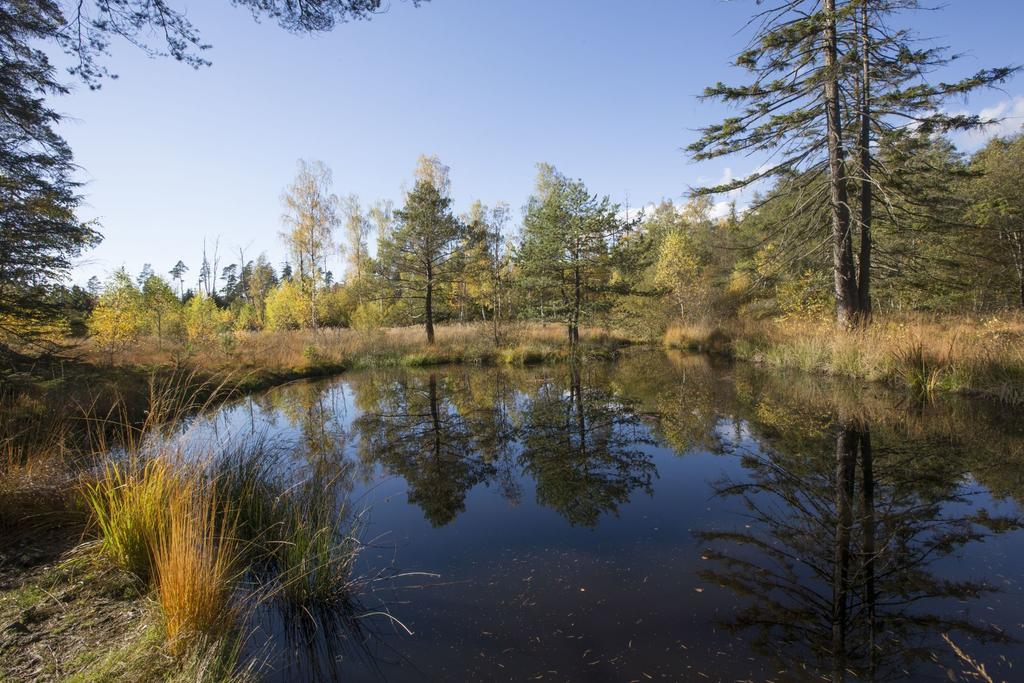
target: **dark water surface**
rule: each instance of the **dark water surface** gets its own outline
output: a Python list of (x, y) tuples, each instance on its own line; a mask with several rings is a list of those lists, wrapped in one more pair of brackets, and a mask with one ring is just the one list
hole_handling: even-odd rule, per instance
[(639, 352), (614, 363), (516, 369), (463, 367), (353, 372), (331, 381), (293, 384), (229, 405), (202, 428), (232, 440), (254, 432), (285, 441), (296, 469), (326, 462), (344, 472), (354, 506), (367, 512), (360, 572), (377, 577), (345, 618), (312, 621), (263, 613), (251, 647), (269, 658), (268, 680), (488, 681), (805, 680), (972, 680), (942, 634), (986, 667), (995, 680), (1024, 680), (1024, 536), (1017, 521), (1024, 495), (1024, 418), (1010, 410), (955, 399), (923, 407), (874, 387), (709, 363), (701, 357)]

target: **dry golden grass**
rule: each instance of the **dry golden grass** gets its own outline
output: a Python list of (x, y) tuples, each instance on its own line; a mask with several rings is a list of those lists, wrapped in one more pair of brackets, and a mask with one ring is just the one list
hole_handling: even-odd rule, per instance
[(983, 394), (1014, 404), (1024, 402), (1024, 316), (1017, 314), (986, 317), (953, 316), (939, 317), (914, 316), (898, 317), (878, 317), (868, 328), (845, 331), (826, 321), (732, 321), (721, 326), (699, 325), (675, 325), (666, 334), (665, 345), (678, 348), (725, 350), (738, 358), (781, 367), (791, 367), (810, 372), (847, 376), (902, 385), (921, 395), (942, 391)]
[[(564, 325), (533, 323), (506, 325), (501, 329), (501, 343), (496, 343), (490, 325), (476, 323), (437, 326), (435, 345), (428, 345), (422, 326), (390, 328), (368, 331), (341, 329), (248, 332), (241, 331), (228, 334), (219, 341), (200, 347), (186, 347), (146, 338), (113, 356), (113, 365), (146, 368), (188, 368), (211, 372), (231, 372), (239, 379), (270, 374), (290, 376), (334, 372), (350, 367), (406, 365), (410, 366), (452, 363), (529, 363), (562, 358), (568, 354), (567, 334)], [(583, 328), (580, 336), (583, 353), (604, 355), (630, 340), (621, 335), (608, 333), (598, 328)], [(89, 340), (83, 340), (75, 350), (86, 360), (97, 365), (110, 364), (111, 356)]]
[[(151, 587), (160, 611), (168, 652), (185, 663), (199, 653), (219, 653), (203, 662), (220, 665), (238, 654), (233, 648), (243, 612), (267, 597), (260, 586), (241, 586), (235, 578), (259, 565), (284, 575), (291, 566), (304, 569), (274, 581), (274, 585), (304, 586), (304, 599), (342, 604), (348, 598), (353, 562), (360, 549), (350, 517), (335, 508), (337, 501), (319, 481), (303, 487), (276, 479), (270, 446), (258, 443), (236, 445), (249, 467), (230, 480), (221, 464), (226, 452), (196, 441), (185, 448), (166, 428), (203, 409), (223, 391), (223, 383), (204, 381), (194, 373), (166, 373), (149, 381), (148, 399), (133, 412), (117, 401), (114, 408), (99, 412), (92, 408), (79, 418), (73, 403), (61, 404), (59, 411), (32, 397), (4, 398), (0, 416), (0, 531), (33, 531), (28, 525), (34, 518), (63, 520), (71, 513), (93, 533), (85, 554), (129, 571)], [(291, 592), (278, 588), (274, 599), (289, 600)], [(239, 521), (245, 514), (246, 534), (240, 533)], [(280, 523), (284, 515), (294, 523)], [(264, 517), (259, 510), (275, 512)]]
[(69, 516), (75, 516), (69, 493), (74, 479), (67, 466), (69, 455), (68, 437), (69, 425), (65, 416), (37, 399), (23, 395), (16, 397), (7, 396), (0, 400), (0, 533), (23, 531), (27, 526), (68, 521)]
[(157, 597), (163, 613), (168, 644), (172, 653), (183, 654), (196, 637), (220, 637), (227, 633), (235, 622), (235, 609), (232, 602), (232, 593), (239, 560), (238, 542), (235, 538), (237, 515), (222, 508), (215, 495), (202, 495), (195, 485), (175, 490), (166, 510), (167, 527), (164, 533), (156, 538), (153, 549), (153, 565)]

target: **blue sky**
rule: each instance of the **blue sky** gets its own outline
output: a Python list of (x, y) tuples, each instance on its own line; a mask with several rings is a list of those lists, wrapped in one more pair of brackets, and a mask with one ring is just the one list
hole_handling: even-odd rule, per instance
[[(681, 149), (695, 138), (695, 129), (720, 118), (726, 110), (695, 98), (707, 84), (744, 78), (728, 64), (748, 36), (740, 30), (756, 4), (751, 0), (434, 0), (416, 9), (400, 0), (374, 21), (351, 23), (319, 36), (294, 36), (267, 22), (259, 24), (226, 0), (193, 0), (185, 7), (211, 49), (212, 66), (197, 71), (168, 59), (151, 59), (127, 44), (114, 44), (109, 66), (121, 77), (94, 93), (81, 86), (54, 103), (69, 118), (61, 127), (83, 169), (87, 202), (80, 217), (99, 220), (106, 240), (79, 263), (74, 280), (105, 275), (123, 265), (135, 273), (147, 262), (164, 274), (180, 258), (197, 274), (204, 236), (211, 245), (219, 237), (223, 266), (245, 246), (247, 259), (265, 251), (275, 263), (284, 259), (280, 239), (280, 193), (293, 176), (297, 158), (320, 159), (332, 167), (337, 194), (357, 193), (365, 204), (384, 197), (399, 202), (420, 153), (437, 154), (451, 169), (453, 199), (461, 212), (477, 197), (490, 205), (502, 199), (518, 210), (531, 190), (537, 162), (550, 162), (596, 191), (635, 207), (665, 198), (682, 201), (689, 186), (752, 170), (757, 160), (742, 157), (701, 164), (690, 163)], [(1024, 4), (1018, 0), (950, 0), (945, 10), (914, 14), (917, 31), (967, 54), (944, 77), (962, 75), (983, 67), (1024, 62), (1018, 34), (1024, 23)], [(1008, 125), (1024, 124), (1024, 77), (1018, 77), (1001, 92), (988, 92), (951, 107), (1013, 116)]]

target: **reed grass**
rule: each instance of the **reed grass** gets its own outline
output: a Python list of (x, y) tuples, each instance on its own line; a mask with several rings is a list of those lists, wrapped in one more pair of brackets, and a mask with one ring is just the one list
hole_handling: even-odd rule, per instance
[(52, 438), (16, 433), (13, 422), (0, 415), (0, 499), (0, 514), (20, 520), (22, 501), (30, 496), (46, 502), (44, 491), (52, 491), (61, 509), (78, 509), (97, 541), (87, 545), (101, 566), (115, 566), (131, 572), (159, 606), (166, 653), (192, 668), (220, 667), (247, 614), (269, 599), (298, 611), (314, 607), (326, 609), (345, 604), (358, 586), (352, 570), (359, 549), (357, 517), (348, 512), (342, 483), (344, 472), (325, 473), (282, 466), (288, 451), (265, 440), (236, 441), (223, 449), (200, 440), (191, 440), (169, 428), (208, 408), (217, 397), (230, 394), (226, 381), (203, 380), (195, 371), (150, 380), (147, 406), (138, 422), (123, 405), (96, 415), (95, 409), (76, 422), (89, 433), (70, 446), (67, 412), (52, 426)]
[(353, 525), (347, 510), (336, 508), (332, 484), (317, 476), (290, 490), (293, 494), (281, 500), (279, 514), (282, 522), (276, 527), (278, 534), (273, 543), (271, 560), (276, 570), (282, 598), (288, 605), (303, 607), (320, 607), (341, 604), (351, 597), (355, 583), (352, 569), (360, 548), (357, 534), (358, 526)]
[(163, 458), (155, 458), (144, 463), (134, 462), (127, 463), (109, 462), (103, 465), (102, 474), (94, 481), (84, 483), (82, 494), (98, 533), (100, 552), (115, 564), (145, 579), (153, 575), (155, 551), (167, 534), (173, 514), (172, 504), (186, 486), (173, 465)]
[(850, 377), (902, 386), (916, 396), (927, 397), (942, 392), (982, 395), (996, 398), (1008, 404), (1024, 404), (1024, 315), (1008, 315), (1001, 317), (879, 317), (868, 327), (849, 331), (837, 329), (831, 322), (789, 319), (781, 321), (731, 321), (721, 325), (691, 324), (672, 326), (665, 335), (664, 346), (694, 350), (711, 350), (765, 365), (794, 368), (808, 372)]
[(68, 468), (65, 463), (70, 459), (69, 428), (66, 417), (32, 396), (0, 394), (0, 536), (56, 522), (67, 523), (79, 517), (71, 502)]
[(318, 468), (297, 478), (282, 473), (276, 466), (281, 460), (265, 444), (258, 442), (220, 459), (215, 469), (217, 488), (232, 501), (238, 516), (237, 533), (244, 541), (243, 553), (248, 557), (248, 573), (263, 589), (267, 597), (298, 608), (325, 607), (343, 604), (355, 589), (357, 581), (353, 576), (353, 565), (361, 549), (359, 516), (351, 513), (340, 489), (346, 471), (329, 474)]
[(151, 457), (144, 465), (107, 464), (97, 481), (84, 486), (84, 496), (95, 520), (100, 552), (111, 561), (145, 579), (152, 579), (165, 618), (169, 643), (175, 644), (186, 635), (222, 633), (238, 608), (231, 601), (239, 575), (248, 573), (262, 590), (249, 598), (260, 600), (271, 598), (295, 607), (342, 605), (357, 584), (351, 573), (360, 548), (358, 527), (338, 493), (338, 480), (313, 473), (291, 483), (261, 460), (268, 452), (257, 445), (230, 464), (202, 465), (163, 454)]
[[(232, 332), (232, 343), (194, 347), (177, 346), (147, 338), (117, 353), (112, 359), (115, 366), (148, 369), (191, 369), (211, 373), (229, 370), (249, 389), (299, 377), (336, 373), (352, 367), (424, 366), (456, 363), (479, 364), (523, 364), (562, 359), (568, 355), (567, 333), (563, 325), (538, 323), (517, 323), (503, 326), (498, 343), (489, 324), (443, 324), (436, 328), (436, 344), (428, 345), (422, 328), (418, 326), (364, 331), (340, 329), (246, 332)], [(617, 348), (634, 341), (630, 337), (596, 328), (583, 328), (580, 337), (581, 351), (592, 356), (611, 356)], [(85, 359), (98, 366), (110, 363), (109, 353), (84, 339), (77, 350)]]
[(205, 495), (180, 488), (175, 491), (166, 511), (167, 523), (165, 531), (155, 539), (152, 549), (155, 584), (158, 601), (162, 610), (169, 647), (174, 654), (182, 654), (197, 636), (216, 637), (224, 636), (235, 623), (235, 608), (232, 598), (239, 557), (235, 532), (237, 516), (221, 506), (215, 495)]

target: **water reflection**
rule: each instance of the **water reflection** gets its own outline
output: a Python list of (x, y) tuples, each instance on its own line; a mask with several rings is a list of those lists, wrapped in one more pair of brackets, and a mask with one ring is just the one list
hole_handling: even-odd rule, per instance
[[(398, 630), (368, 631), (367, 622), (342, 622), (336, 631), (317, 630), (313, 651), (290, 648), (304, 662), (295, 678), (317, 679), (326, 658), (361, 675), (408, 680), (532, 677), (643, 679), (645, 674), (690, 679), (696, 670), (731, 678), (889, 679), (961, 676), (962, 667), (940, 637), (945, 632), (1009, 681), (1022, 634), (1019, 590), (1024, 554), (1018, 514), (1024, 495), (1024, 423), (1002, 408), (957, 399), (922, 407), (876, 387), (715, 364), (694, 356), (641, 353), (612, 364), (516, 369), (471, 367), (353, 372), (334, 382), (299, 384), (275, 390), (224, 413), (235, 424), (246, 419), (295, 438), (302, 462), (351, 466), (353, 496), (399, 481), (375, 503), (376, 530), (401, 539), (393, 553), (400, 567), (444, 573), (440, 587), (396, 596), (392, 603), (417, 635), (397, 637)], [(370, 646), (328, 655), (317, 651), (324, 642), (345, 639)], [(594, 606), (584, 602), (604, 584), (607, 594)], [(598, 615), (614, 603), (614, 621)], [(682, 590), (696, 598), (665, 600)]]
[(520, 459), (525, 474), (535, 481), (537, 502), (556, 510), (572, 524), (595, 526), (603, 513), (612, 512), (629, 500), (635, 489), (652, 494), (652, 478), (656, 473), (652, 454), (641, 447), (653, 443), (631, 403), (615, 395), (599, 372), (587, 372), (585, 382), (583, 369), (574, 364), (561, 376), (547, 378), (524, 402), (521, 438), (523, 449)]
[(359, 438), (358, 454), (363, 463), (377, 463), (409, 484), (408, 502), (418, 505), (434, 527), (447, 524), (464, 511), (466, 493), (478, 484), (495, 485), (506, 499), (516, 504), (521, 496), (520, 478), (527, 475), (535, 482), (537, 501), (560, 512), (569, 522), (593, 527), (604, 512), (612, 512), (638, 489), (650, 493), (655, 468), (651, 454), (640, 447), (654, 443), (633, 407), (607, 389), (607, 378), (574, 366), (535, 380), (529, 392), (515, 389), (509, 374), (502, 371), (454, 371), (449, 374), (404, 372), (383, 381), (371, 381), (355, 386), (356, 402), (364, 412), (354, 420), (353, 431)]
[(356, 390), (359, 405), (373, 406), (355, 420), (354, 429), (359, 436), (359, 456), (365, 462), (377, 462), (392, 473), (402, 476), (409, 486), (408, 501), (421, 507), (426, 518), (435, 526), (446, 525), (465, 509), (465, 498), (468, 491), (478, 484), (489, 481), (498, 473), (495, 465), (477, 447), (476, 422), (468, 419), (456, 407), (444, 378), (439, 382), (437, 373), (422, 375), (405, 373), (387, 382), (368, 382)]
[(944, 478), (945, 486), (936, 486), (935, 472), (922, 471), (935, 463), (872, 447), (872, 433), (866, 424), (854, 420), (837, 423), (832, 434), (823, 434), (819, 451), (788, 450), (783, 443), (743, 456), (745, 480), (723, 479), (715, 485), (716, 495), (741, 497), (750, 517), (742, 528), (699, 532), (699, 537), (710, 545), (704, 554), (714, 567), (700, 572), (705, 581), (726, 587), (751, 602), (723, 625), (737, 632), (750, 631), (749, 641), (782, 670), (828, 674), (833, 679), (889, 680), (935, 657), (935, 636), (944, 632), (966, 635), (976, 642), (1008, 641), (1008, 634), (980, 620), (971, 619), (949, 606), (965, 603), (997, 588), (987, 580), (941, 578), (931, 567), (969, 543), (1020, 526), (1015, 516), (992, 517), (983, 509), (973, 509), (973, 491), (957, 486), (955, 476)]

